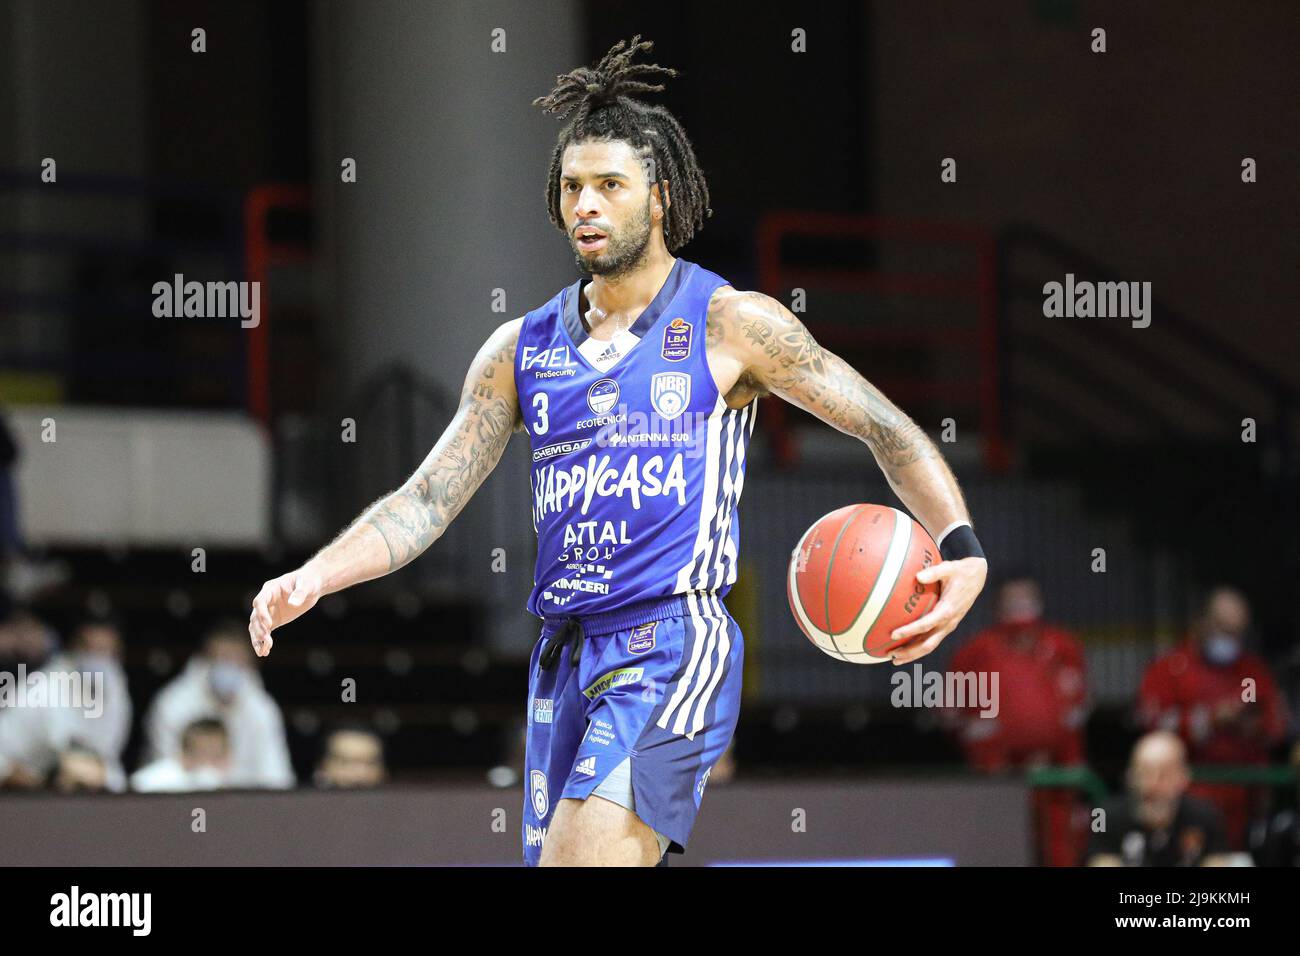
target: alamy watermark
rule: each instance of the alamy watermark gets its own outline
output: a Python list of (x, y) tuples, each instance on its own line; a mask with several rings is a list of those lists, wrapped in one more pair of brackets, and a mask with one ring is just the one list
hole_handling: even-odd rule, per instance
[(184, 276), (177, 272), (171, 282), (163, 281), (156, 282), (151, 289), (154, 295), (153, 316), (160, 318), (195, 317), (200, 318), (223, 318), (240, 317), (242, 328), (256, 328), (260, 323), (260, 282), (230, 281), (185, 281)]
[(903, 668), (896, 669), (889, 679), (893, 688), (890, 698), (891, 705), (898, 708), (979, 709), (979, 718), (995, 719), (1000, 711), (999, 696), (1000, 674), (996, 671), (924, 671), (922, 665), (918, 662), (913, 664), (910, 672)]
[(15, 673), (0, 670), (0, 708), (15, 707), (80, 709), (87, 718), (99, 718), (103, 712), (104, 675), (102, 671), (55, 671), (37, 670), (29, 673), (25, 664), (19, 663)]
[(1044, 301), (1042, 309), (1044, 316), (1051, 318), (1068, 317), (1129, 318), (1133, 328), (1146, 328), (1151, 324), (1152, 302), (1152, 282), (1094, 282), (1086, 280), (1076, 281), (1073, 273), (1067, 273), (1064, 283), (1052, 281), (1043, 286)]

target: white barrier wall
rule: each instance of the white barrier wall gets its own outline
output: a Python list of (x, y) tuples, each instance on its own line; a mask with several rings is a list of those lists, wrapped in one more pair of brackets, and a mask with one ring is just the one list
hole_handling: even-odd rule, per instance
[(16, 484), (23, 537), (31, 545), (111, 545), (209, 547), (262, 547), (270, 541), (271, 449), (260, 425), (237, 413), (169, 412), (151, 410), (25, 406), (6, 411), (19, 449)]

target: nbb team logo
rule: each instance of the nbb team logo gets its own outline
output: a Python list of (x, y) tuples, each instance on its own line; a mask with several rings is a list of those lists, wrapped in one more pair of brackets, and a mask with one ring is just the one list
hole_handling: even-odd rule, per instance
[(549, 806), (547, 783), (545, 773), (539, 770), (531, 770), (530, 775), (530, 787), (532, 807), (539, 821), (545, 819)]
[(662, 358), (671, 361), (680, 361), (688, 357), (691, 345), (692, 325), (681, 317), (674, 317), (665, 328), (662, 349)]
[(619, 396), (619, 385), (612, 379), (606, 378), (598, 381), (591, 386), (588, 392), (587, 402), (592, 412), (597, 415), (602, 415), (609, 411), (617, 404)]
[(662, 372), (652, 375), (650, 389), (652, 406), (657, 414), (665, 421), (673, 420), (680, 416), (689, 404), (691, 379), (690, 375), (680, 372)]

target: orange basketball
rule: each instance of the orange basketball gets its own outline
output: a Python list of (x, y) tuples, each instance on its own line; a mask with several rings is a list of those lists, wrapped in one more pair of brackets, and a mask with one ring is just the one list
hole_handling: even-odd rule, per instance
[(820, 517), (806, 532), (791, 555), (786, 589), (792, 612), (802, 631), (820, 650), (837, 659), (864, 664), (886, 662), (890, 651), (909, 642), (892, 642), (892, 631), (929, 613), (939, 597), (939, 583), (924, 585), (915, 580), (916, 572), (939, 561), (939, 550), (925, 529), (905, 513), (891, 507), (872, 504), (854, 504)]

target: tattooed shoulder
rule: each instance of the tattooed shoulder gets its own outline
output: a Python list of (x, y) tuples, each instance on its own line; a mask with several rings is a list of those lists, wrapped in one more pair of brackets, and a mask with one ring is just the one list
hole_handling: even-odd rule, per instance
[[(706, 343), (711, 355), (728, 352), (739, 365), (744, 366), (745, 336), (743, 325), (750, 311), (766, 309), (772, 300), (761, 293), (737, 290), (730, 286), (722, 286), (715, 291), (710, 299), (706, 323)], [(744, 368), (737, 378), (732, 391), (728, 393), (728, 404), (739, 407), (731, 400), (739, 395), (739, 401), (747, 401), (753, 397), (763, 397), (770, 394), (770, 390), (750, 368)]]
[(800, 319), (776, 299), (756, 292), (742, 293), (733, 291), (711, 302), (710, 321), (717, 315), (718, 335), (727, 335), (742, 355), (745, 371), (741, 380), (754, 383), (755, 388), (774, 392), (843, 432), (862, 438), (872, 449), (883, 466), (893, 469), (934, 453), (922, 430), (841, 358), (822, 348)]
[(774, 298), (758, 292), (732, 292), (716, 301), (716, 308), (710, 308), (711, 317), (716, 311), (718, 327), (736, 343), (744, 357), (747, 368), (745, 378), (761, 388), (779, 390), (791, 388), (809, 373), (819, 376), (825, 372), (821, 349), (800, 321)]

